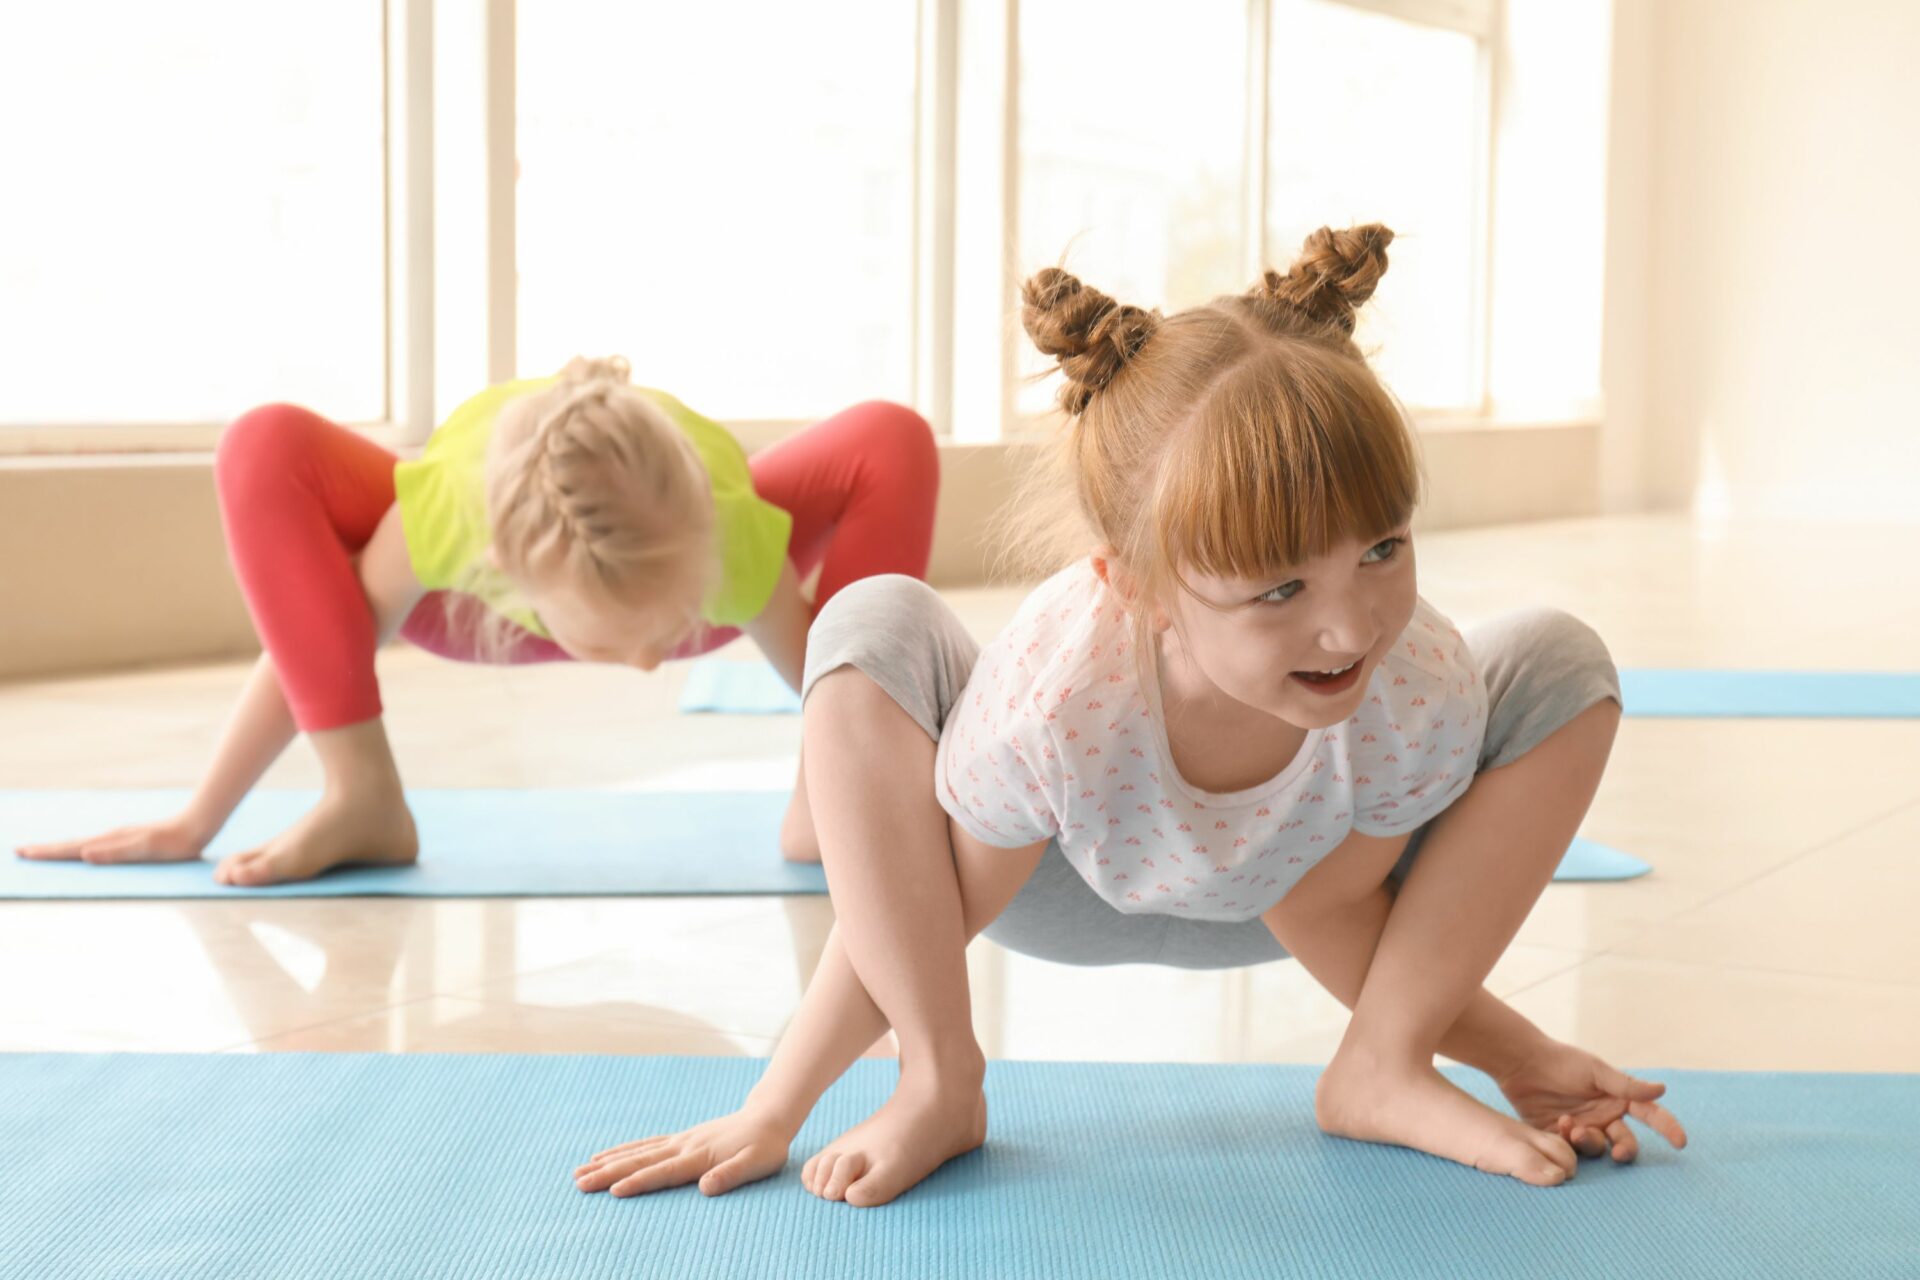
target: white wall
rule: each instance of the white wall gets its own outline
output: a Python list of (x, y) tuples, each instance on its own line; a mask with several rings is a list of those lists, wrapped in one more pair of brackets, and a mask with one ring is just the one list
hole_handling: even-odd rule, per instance
[[(1696, 505), (1705, 514), (1920, 521), (1920, 89), (1920, 5), (1908, 0), (1616, 0), (1610, 243), (1607, 396), (1624, 429), (1644, 405), (1644, 434), (1636, 441), (1645, 489), (1656, 505)], [(1635, 351), (1635, 312), (1645, 328)]]

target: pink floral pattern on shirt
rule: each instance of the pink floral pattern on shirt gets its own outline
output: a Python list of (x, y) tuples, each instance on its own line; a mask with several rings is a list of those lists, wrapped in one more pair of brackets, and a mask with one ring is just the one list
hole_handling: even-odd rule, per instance
[(1164, 757), (1135, 663), (1129, 618), (1084, 560), (1036, 587), (1008, 627), (984, 648), (966, 686), (943, 726), (936, 764), (936, 791), (945, 810), (974, 837), (998, 847), (1019, 847), (1052, 837), (1079, 874), (1110, 906), (1127, 913), (1161, 912), (1223, 923), (1251, 919), (1266, 911), (1354, 829), (1373, 836), (1406, 833), (1437, 815), (1466, 789), (1476, 768), (1489, 707), (1483, 682), (1459, 630), (1422, 599), (1395, 649), (1376, 667), (1358, 712), (1347, 723), (1311, 732), (1294, 761), (1272, 780), (1229, 796), (1207, 794), (1184, 784)]

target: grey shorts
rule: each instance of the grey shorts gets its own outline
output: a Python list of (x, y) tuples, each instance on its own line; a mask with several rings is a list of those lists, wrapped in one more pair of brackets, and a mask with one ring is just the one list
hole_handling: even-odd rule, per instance
[[(1112, 910), (1051, 845), (1027, 884), (984, 934), (1012, 951), (1077, 966), (1148, 963), (1193, 969), (1231, 968), (1285, 958), (1287, 954), (1260, 920), (1226, 923), (1185, 920), (1171, 915), (1129, 915)], [(868, 675), (934, 739), (969, 679), (980, 648), (947, 604), (926, 584), (905, 576), (889, 575), (863, 579), (844, 588), (822, 610), (809, 633), (803, 698), (818, 678), (845, 665)], [(1605, 644), (1590, 627), (1561, 610), (1538, 608), (1512, 612), (1462, 632), (1486, 682), (1491, 710), (1477, 769), (1489, 770), (1515, 761), (1590, 706), (1604, 699), (1620, 700), (1618, 676)], [(1413, 831), (1399, 869), (1411, 864), (1426, 828)]]

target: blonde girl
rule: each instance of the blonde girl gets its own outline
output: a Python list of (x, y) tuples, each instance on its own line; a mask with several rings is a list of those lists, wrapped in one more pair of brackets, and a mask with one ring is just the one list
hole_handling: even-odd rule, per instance
[[(219, 862), (216, 880), (245, 887), (309, 878), (342, 863), (411, 863), (420, 844), (385, 733), (373, 657), (378, 644), (394, 632), (451, 659), (520, 663), (576, 659), (653, 669), (665, 660), (704, 652), (746, 632), (796, 688), (813, 610), (799, 584), (817, 569), (819, 604), (868, 574), (923, 575), (930, 550), (938, 464), (928, 425), (908, 408), (880, 401), (861, 403), (749, 458), (725, 430), (664, 392), (629, 385), (625, 360), (574, 361), (560, 376), (495, 385), (461, 404), (431, 437), (419, 460), (403, 462), (365, 437), (294, 405), (269, 405), (242, 415), (222, 436), (214, 468), (229, 552), (264, 650), (203, 780), (180, 814), (91, 838), (19, 849), (22, 857), (112, 863), (196, 859), (296, 732), (308, 735), (326, 774), (320, 802), (284, 834)], [(800, 787), (779, 836), (787, 857), (818, 857)]]
[[(889, 1025), (899, 1038), (900, 1080), (886, 1105), (806, 1161), (801, 1180), (813, 1194), (858, 1205), (884, 1204), (987, 1136), (983, 1055), (972, 1033), (963, 949), (978, 931), (1018, 950), (1070, 963), (1224, 967), (1293, 956), (1354, 1012), (1346, 1037), (1317, 1085), (1317, 1120), (1331, 1135), (1406, 1146), (1542, 1186), (1573, 1176), (1579, 1154), (1634, 1158), (1630, 1113), (1680, 1144), (1686, 1135), (1654, 1099), (1664, 1091), (1548, 1037), (1481, 987), (1565, 851), (1596, 789), (1619, 719), (1617, 675), (1598, 636), (1566, 613), (1533, 609), (1463, 634), (1416, 593), (1411, 519), (1420, 490), (1415, 448), (1402, 414), (1353, 344), (1355, 317), (1386, 269), (1386, 228), (1315, 232), (1288, 273), (1269, 272), (1251, 291), (1167, 317), (1120, 304), (1055, 269), (1026, 283), (1023, 322), (1041, 351), (1059, 358), (1071, 430), (1060, 487), (1091, 532), (1076, 558), (1035, 590), (1003, 633), (980, 651), (934, 593), (909, 579), (874, 579), (843, 595), (819, 619), (809, 645), (804, 732), (810, 793), (838, 923), (797, 1017), (741, 1111), (690, 1130), (608, 1149), (575, 1172), (579, 1187), (628, 1195), (692, 1181), (712, 1195), (777, 1170), (813, 1101)], [(1483, 1105), (1434, 1069), (1442, 1052), (1494, 1076), (1519, 1118)]]

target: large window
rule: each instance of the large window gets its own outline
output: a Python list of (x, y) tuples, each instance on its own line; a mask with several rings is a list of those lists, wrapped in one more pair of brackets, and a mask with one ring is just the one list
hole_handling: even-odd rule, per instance
[(1480, 107), (1480, 52), (1477, 40), (1461, 32), (1409, 22), (1328, 0), (1276, 0), (1272, 9), (1267, 128), (1267, 257), (1283, 268), (1308, 232), (1319, 226), (1379, 221), (1396, 231), (1389, 272), (1355, 335), (1393, 390), (1411, 406), (1470, 408), (1480, 400), (1480, 298), (1484, 283), (1479, 197), (1485, 186), (1480, 159), (1486, 130)]
[(913, 292), (915, 6), (895, 0), (836, 0), (835, 4), (631, 5), (545, 1), (521, 6), (518, 21), (518, 362), (522, 373), (546, 372), (576, 353), (627, 354), (639, 381), (668, 388), (704, 412), (736, 420), (818, 417), (863, 398), (908, 398)]
[[(1019, 256), (1033, 266), (1061, 262), (1093, 286), (1131, 304), (1176, 310), (1243, 287), (1243, 206), (1247, 12), (1246, 0), (1202, 0), (1173, 7), (1153, 0), (1118, 0), (1092, 9), (1077, 0), (1021, 0), (1019, 39)], [(1024, 384), (1017, 403), (1029, 413), (1051, 402), (1054, 383)], [(1030, 373), (1043, 362), (1023, 339), (1021, 369)]]
[(240, 0), (147, 5), (10, 4), (0, 22), (0, 170), (9, 177), (0, 209), (0, 429), (65, 424), (217, 422), (263, 399), (297, 399), (345, 421), (386, 418), (382, 7), (378, 0), (342, 0), (322, 5), (269, 5)]
[[(1400, 397), (1414, 407), (1477, 410), (1485, 406), (1490, 0), (1113, 0), (838, 0), (827, 6), (755, 0), (725, 6), (566, 0), (350, 0), (316, 6), (185, 0), (168, 6), (12, 5), (0, 19), (0, 160), (12, 181), (0, 211), (0, 427), (62, 427), (82, 446), (92, 425), (198, 423), (200, 445), (240, 408), (267, 399), (299, 399), (345, 422), (394, 422), (413, 441), (486, 380), (551, 371), (576, 354), (626, 354), (639, 381), (669, 388), (706, 413), (769, 434), (869, 396), (909, 400), (961, 439), (994, 439), (1048, 408), (1053, 392), (1017, 325), (1018, 279), (1056, 261), (1125, 301), (1172, 310), (1247, 287), (1261, 264), (1284, 265), (1313, 226), (1379, 219), (1395, 228), (1394, 264), (1359, 335)], [(0, 430), (0, 449), (35, 445), (32, 432)]]

